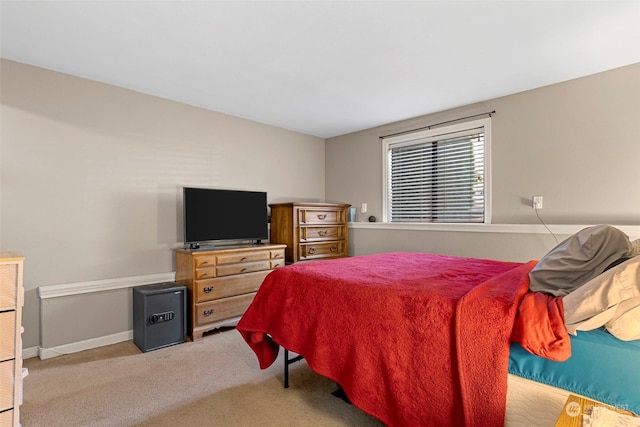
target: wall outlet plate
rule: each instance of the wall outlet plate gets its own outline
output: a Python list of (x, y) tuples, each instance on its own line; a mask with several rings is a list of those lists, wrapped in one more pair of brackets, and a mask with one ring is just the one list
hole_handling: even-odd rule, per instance
[(532, 199), (532, 205), (533, 209), (542, 209), (543, 207), (543, 196), (533, 196)]

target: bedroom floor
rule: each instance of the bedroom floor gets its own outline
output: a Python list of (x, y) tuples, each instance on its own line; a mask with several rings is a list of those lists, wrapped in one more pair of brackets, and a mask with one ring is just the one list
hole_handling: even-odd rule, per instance
[(264, 371), (260, 371), (256, 358), (236, 330), (205, 335), (203, 340), (143, 353), (130, 341), (45, 360), (34, 358), (25, 360), (24, 365), (30, 372), (24, 380), (24, 401), (21, 407), (21, 423), (25, 426), (98, 426), (205, 425), (236, 426), (258, 425), (271, 426), (382, 426), (383, 424), (332, 394), (338, 389), (335, 383), (312, 372), (304, 361), (290, 366), (290, 389), (282, 388), (282, 358)]

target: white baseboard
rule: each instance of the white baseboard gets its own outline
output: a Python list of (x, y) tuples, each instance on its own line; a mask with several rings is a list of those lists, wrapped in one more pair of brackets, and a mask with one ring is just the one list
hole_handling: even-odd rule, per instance
[(39, 356), (38, 355), (39, 347), (35, 346), (35, 347), (22, 348), (22, 359), (27, 359), (35, 357)]
[[(47, 348), (40, 347), (38, 350), (38, 357), (42, 360), (81, 351), (100, 347), (134, 339), (133, 338), (133, 331), (131, 330), (110, 335), (73, 343)], [(23, 353), (23, 358), (27, 358), (24, 351)]]

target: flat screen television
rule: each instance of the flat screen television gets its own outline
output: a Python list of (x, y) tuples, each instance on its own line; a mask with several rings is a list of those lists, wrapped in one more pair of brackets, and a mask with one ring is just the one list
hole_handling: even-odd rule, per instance
[(185, 243), (193, 249), (199, 248), (201, 243), (208, 242), (250, 241), (258, 244), (268, 237), (267, 192), (203, 188), (183, 187), (184, 233)]

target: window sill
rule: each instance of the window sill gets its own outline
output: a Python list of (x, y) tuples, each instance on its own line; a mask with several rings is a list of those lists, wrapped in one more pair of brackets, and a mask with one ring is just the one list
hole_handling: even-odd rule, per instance
[[(423, 231), (466, 232), (503, 233), (532, 234), (548, 234), (549, 232), (543, 225), (539, 224), (430, 224), (408, 223), (356, 222), (349, 222), (348, 227), (354, 229), (404, 230)], [(584, 225), (552, 224), (548, 226), (551, 231), (556, 234), (569, 235), (573, 234), (591, 225)], [(640, 237), (640, 225), (613, 225), (628, 235), (632, 241)]]

